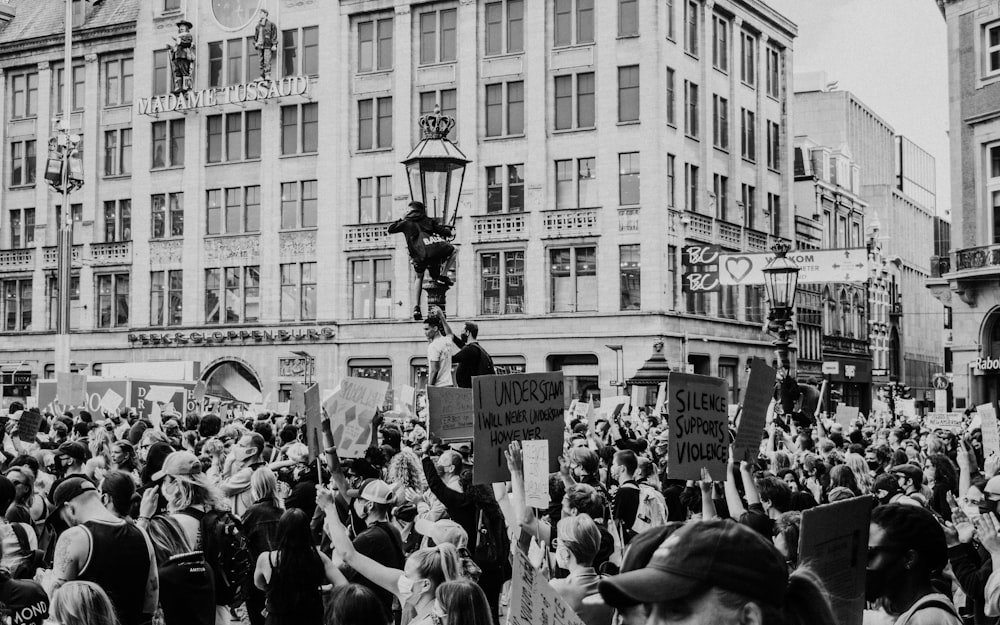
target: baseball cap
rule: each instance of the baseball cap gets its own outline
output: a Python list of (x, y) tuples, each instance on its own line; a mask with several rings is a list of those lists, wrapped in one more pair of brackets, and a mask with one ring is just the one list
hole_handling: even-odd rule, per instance
[(165, 459), (160, 471), (153, 474), (152, 481), (158, 481), (168, 475), (175, 477), (196, 475), (202, 473), (202, 468), (201, 461), (192, 453), (188, 451), (176, 451), (170, 453)]
[(991, 478), (986, 484), (983, 489), (984, 494), (1000, 495), (1000, 475)]
[(771, 542), (750, 528), (728, 520), (710, 520), (689, 523), (668, 537), (655, 551), (646, 567), (604, 579), (599, 584), (600, 593), (608, 605), (618, 608), (644, 603), (657, 603), (681, 599), (708, 587), (715, 586), (770, 605), (781, 605), (784, 601), (788, 578), (787, 567), (783, 557)]
[(897, 475), (902, 475), (913, 480), (915, 482), (922, 481), (923, 477), (923, 473), (921, 469), (915, 465), (908, 463), (897, 465), (891, 468), (890, 473)]
[(90, 479), (80, 476), (72, 476), (61, 481), (53, 492), (52, 498), (54, 506), (52, 511), (47, 518), (47, 523), (54, 523), (60, 520), (59, 513), (64, 507), (68, 503), (77, 497), (89, 491), (97, 491), (96, 487)]
[(394, 496), (392, 489), (387, 483), (379, 479), (370, 478), (364, 481), (359, 491), (359, 497), (368, 501), (380, 504), (387, 504), (392, 503)]
[(464, 528), (453, 520), (447, 519), (441, 519), (434, 522), (424, 518), (416, 520), (414, 527), (416, 532), (430, 539), (436, 545), (447, 543), (454, 545), (457, 548), (468, 547), (468, 534)]
[(82, 443), (73, 441), (63, 443), (59, 446), (56, 452), (58, 454), (67, 456), (81, 463), (85, 462), (87, 458), (87, 448)]

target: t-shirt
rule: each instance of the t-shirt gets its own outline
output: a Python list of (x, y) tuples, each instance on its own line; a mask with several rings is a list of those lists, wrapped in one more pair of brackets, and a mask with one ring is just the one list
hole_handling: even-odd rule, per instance
[(453, 362), (457, 365), (454, 376), (456, 386), (463, 388), (471, 388), (472, 377), (480, 375), (487, 375), (493, 360), (477, 342), (461, 345), (461, 339), (454, 338), (455, 345), (461, 348), (453, 357)]
[[(387, 567), (402, 570), (405, 565), (405, 556), (403, 552), (401, 537), (396, 529), (386, 522), (377, 522), (355, 538), (353, 544), (356, 551)], [(391, 616), (394, 594), (358, 574), (353, 581), (367, 587), (375, 593), (384, 607), (387, 615)]]
[[(943, 594), (933, 593), (921, 598), (908, 610), (899, 616), (895, 621), (895, 625), (962, 625), (962, 621), (958, 617), (951, 600)], [(943, 605), (949, 606), (950, 610), (938, 606)], [(921, 607), (927, 604), (933, 604), (926, 607)]]
[(439, 372), (437, 382), (434, 386), (453, 386), (452, 369), (452, 357), (458, 350), (450, 338), (446, 336), (440, 335), (428, 344), (428, 362), (435, 362), (439, 363)]
[(49, 608), (49, 599), (42, 587), (38, 583), (27, 580), (10, 579), (5, 583), (0, 585), (0, 605), (9, 613), (12, 625), (41, 625), (48, 616)]
[(614, 519), (620, 523), (623, 539), (627, 544), (635, 534), (632, 528), (635, 522), (640, 500), (640, 490), (635, 481), (627, 481), (619, 487), (614, 497), (612, 515)]

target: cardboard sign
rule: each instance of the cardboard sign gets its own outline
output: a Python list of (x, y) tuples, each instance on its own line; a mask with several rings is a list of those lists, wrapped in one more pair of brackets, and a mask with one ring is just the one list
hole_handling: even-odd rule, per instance
[(95, 415), (100, 413), (103, 409), (102, 404), (104, 397), (108, 391), (113, 391), (115, 395), (127, 398), (129, 385), (125, 379), (119, 380), (92, 378), (87, 381), (84, 400), (76, 405), (66, 404), (58, 400), (56, 380), (39, 380), (37, 386), (37, 405), (43, 413), (50, 413), (56, 415), (61, 415), (66, 412), (70, 412), (77, 417), (81, 411), (85, 410)]
[(314, 460), (322, 456), (324, 445), (322, 439), (322, 430), (320, 396), (319, 388), (317, 384), (313, 384), (304, 392), (304, 410), (306, 418), (306, 434), (309, 450), (310, 460)]
[(126, 399), (113, 389), (109, 388), (105, 392), (101, 398), (101, 402), (100, 406), (102, 411), (109, 413), (113, 413), (117, 411), (124, 401)]
[(852, 423), (859, 417), (860, 411), (858, 407), (848, 406), (842, 403), (838, 405), (834, 418), (836, 422), (842, 425), (846, 430), (850, 428)]
[(996, 412), (992, 404), (984, 404), (976, 407), (981, 420), (982, 439), (984, 452), (986, 457), (1000, 453), (1000, 432), (998, 432), (998, 425)]
[(474, 446), (476, 458), (473, 469), (473, 484), (482, 484), (509, 481), (510, 476), (503, 453), (512, 440), (547, 440), (549, 445), (549, 473), (558, 470), (558, 458), (562, 452), (564, 439), (564, 380), (561, 372), (493, 376), (478, 376), (473, 379), (473, 390), (475, 417), (474, 426)]
[(773, 396), (776, 376), (776, 370), (768, 365), (761, 358), (752, 358), (749, 377), (742, 404), (742, 411), (734, 443), (734, 461), (739, 462), (744, 460), (751, 462), (756, 459), (759, 452), (767, 415), (769, 404)]
[(407, 385), (401, 385), (394, 394), (396, 409), (412, 415), (416, 413), (415, 404), (415, 391), (414, 387)]
[(524, 440), (522, 444), (522, 453), (526, 503), (528, 507), (541, 508), (548, 508), (550, 501), (549, 487), (548, 480), (549, 474), (548, 443), (543, 440)]
[(915, 405), (915, 399), (903, 399), (897, 398), (895, 401), (896, 414), (900, 416), (904, 416), (909, 418), (917, 416), (917, 413)]
[(291, 414), (297, 416), (302, 416), (305, 412), (304, 396), (306, 389), (305, 385), (297, 382), (292, 384), (290, 395), (289, 407)]
[(630, 397), (626, 396), (614, 396), (602, 402), (602, 406), (606, 406), (606, 414), (609, 421), (613, 424), (617, 423), (621, 416), (627, 413), (630, 402)]
[[(203, 381), (198, 381), (194, 389), (193, 396), (194, 403), (198, 406), (198, 410), (201, 411), (204, 404), (204, 400), (207, 389), (207, 384)], [(267, 404), (267, 399), (266, 397), (262, 403)]]
[(927, 430), (934, 431), (940, 429), (960, 433), (963, 431), (963, 414), (955, 412), (931, 412), (926, 415), (924, 423)]
[(529, 558), (521, 549), (515, 549), (513, 555), (513, 571), (506, 625), (584, 625), (583, 621), (576, 614), (549, 584), (547, 579), (533, 567)]
[(728, 405), (728, 382), (723, 379), (700, 375), (672, 372), (668, 376), (668, 407), (670, 432), (668, 453), (669, 459), (668, 475), (671, 479), (688, 480), (701, 480), (701, 468), (706, 467), (713, 476), (726, 474), (729, 440)]
[(856, 497), (802, 511), (799, 546), (800, 565), (807, 565), (822, 580), (830, 596), (837, 622), (846, 625), (861, 625), (865, 601), (865, 577), (870, 517), (874, 501), (872, 497)]
[(666, 383), (661, 381), (658, 385), (656, 401), (653, 414), (659, 417), (664, 411), (666, 403)]
[(325, 402), (324, 406), (331, 421), (333, 439), (337, 444), (338, 455), (342, 458), (361, 458), (374, 439), (374, 433), (371, 426), (376, 411), (382, 408), (389, 386), (387, 382), (365, 378), (350, 377), (342, 379), (338, 390)]
[(427, 388), (428, 406), (428, 428), (430, 436), (438, 436), (443, 442), (460, 441), (467, 441), (473, 439), (473, 430), (474, 414), (472, 389), (452, 387), (437, 387), (431, 386)]
[(25, 442), (35, 442), (42, 419), (41, 413), (35, 412), (30, 412), (24, 411), (18, 421), (18, 438)]
[(68, 405), (77, 405), (81, 404), (85, 401), (86, 383), (87, 379), (85, 375), (67, 372), (56, 372), (57, 397), (61, 403)]

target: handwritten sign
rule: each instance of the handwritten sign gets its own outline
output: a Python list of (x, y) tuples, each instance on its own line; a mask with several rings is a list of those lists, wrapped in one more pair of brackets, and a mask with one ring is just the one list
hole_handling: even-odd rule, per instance
[(532, 565), (527, 554), (520, 549), (514, 549), (513, 572), (510, 594), (510, 603), (507, 615), (507, 625), (585, 625), (580, 618), (549, 584), (547, 580)]
[(840, 402), (835, 413), (835, 421), (840, 424), (845, 428), (850, 428), (852, 423), (859, 417), (860, 412), (858, 407), (848, 406)]
[(984, 451), (987, 457), (1000, 453), (1000, 432), (998, 432), (998, 425), (996, 412), (992, 404), (984, 404), (977, 407), (977, 413), (979, 414), (981, 421), (982, 439)]
[(371, 426), (376, 411), (383, 406), (389, 386), (387, 382), (365, 378), (349, 377), (343, 379), (338, 390), (326, 402), (324, 406), (330, 418), (333, 438), (336, 442), (339, 456), (343, 458), (361, 458), (374, 439), (374, 433)]
[(444, 442), (472, 440), (473, 436), (473, 428), (474, 414), (472, 389), (452, 387), (437, 387), (431, 386), (427, 388), (428, 406), (428, 429), (431, 436), (437, 436)]
[(23, 411), (18, 421), (18, 438), (23, 441), (28, 442), (35, 442), (43, 416), (39, 413), (34, 411)]
[[(165, 415), (170, 412), (179, 411), (185, 413), (198, 410), (193, 398), (194, 389), (197, 384), (193, 381), (172, 381), (165, 383), (161, 381), (143, 380), (129, 380), (129, 390), (128, 399), (131, 407), (135, 408), (140, 418), (145, 417), (152, 419), (155, 407), (157, 416), (161, 413)], [(168, 404), (171, 408), (165, 408)]]
[(896, 414), (902, 416), (908, 417), (909, 418), (917, 416), (917, 413), (915, 405), (915, 399), (905, 399), (897, 398), (895, 401)]
[(77, 405), (81, 404), (85, 401), (86, 385), (86, 375), (67, 372), (56, 372), (57, 396), (61, 403), (69, 405)]
[(870, 517), (874, 501), (871, 497), (858, 497), (816, 507), (802, 512), (799, 544), (800, 564), (808, 566), (823, 582), (830, 595), (837, 622), (846, 625), (861, 625), (865, 600), (865, 578)]
[(549, 473), (558, 470), (558, 458), (562, 452), (564, 437), (564, 380), (561, 372), (552, 372), (496, 376), (478, 376), (473, 378), (474, 416), (474, 446), (476, 458), (473, 469), (473, 484), (486, 484), (508, 481), (510, 477), (503, 452), (512, 440), (547, 440), (549, 445)]
[(415, 391), (414, 387), (407, 385), (400, 385), (394, 394), (396, 409), (407, 414), (413, 414), (416, 412), (415, 407)]
[(728, 458), (729, 431), (728, 422), (728, 381), (719, 378), (676, 372), (668, 374), (668, 412), (670, 416), (669, 457), (668, 473), (671, 479), (690, 480), (701, 480), (701, 468), (706, 467), (712, 475), (725, 475)]
[(752, 358), (747, 386), (743, 398), (742, 411), (734, 443), (734, 459), (738, 462), (745, 460), (749, 462), (755, 460), (759, 451), (770, 402), (773, 396), (776, 374), (776, 370), (768, 365), (761, 358)]
[(960, 433), (963, 429), (963, 414), (955, 412), (929, 412), (925, 418), (925, 426), (928, 430), (933, 431), (940, 429)]
[(545, 440), (524, 440), (522, 444), (522, 453), (526, 503), (529, 507), (542, 508), (548, 508), (550, 501), (548, 482), (549, 471), (548, 444)]

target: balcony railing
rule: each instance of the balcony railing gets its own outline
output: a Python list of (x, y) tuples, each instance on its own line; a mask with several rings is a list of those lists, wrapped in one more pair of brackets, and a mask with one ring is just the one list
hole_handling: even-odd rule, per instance
[(600, 209), (596, 208), (586, 208), (584, 209), (569, 209), (545, 211), (542, 215), (544, 237), (568, 237), (596, 235), (600, 233), (599, 217)]
[(528, 237), (528, 222), (526, 213), (503, 213), (499, 214), (476, 215), (472, 216), (474, 242), (501, 241), (522, 240)]
[[(57, 264), (58, 254), (58, 246), (48, 246), (43, 248), (43, 268), (55, 268)], [(72, 252), (72, 259), (71, 264), (74, 266), (80, 266), (83, 244), (73, 245)]]
[(34, 269), (34, 251), (31, 247), (26, 249), (13, 249), (0, 251), (0, 271), (21, 271)]
[(640, 225), (638, 208), (618, 208), (618, 229), (620, 233), (632, 233), (639, 232)]
[(677, 224), (687, 220), (686, 229), (686, 237), (690, 239), (710, 243), (717, 243), (728, 249), (752, 252), (767, 252), (777, 238), (763, 232), (714, 218), (707, 215), (685, 211), (671, 211), (671, 224)]
[(981, 269), (993, 267), (1000, 267), (1000, 245), (990, 245), (963, 249), (955, 252), (954, 267), (954, 271), (961, 271)]
[(838, 352), (862, 355), (867, 355), (869, 352), (869, 343), (865, 340), (841, 336), (825, 335), (822, 338), (822, 346), (824, 350), (833, 350)]
[(120, 242), (90, 243), (90, 255), (92, 263), (96, 266), (130, 264), (132, 260), (132, 247), (130, 241)]
[(378, 223), (374, 224), (363, 224), (346, 226), (345, 231), (345, 247), (349, 250), (376, 249), (386, 249), (392, 247), (391, 235), (387, 231), (389, 223)]
[(931, 278), (939, 278), (948, 273), (950, 273), (952, 264), (950, 255), (944, 256), (932, 256), (930, 266)]

